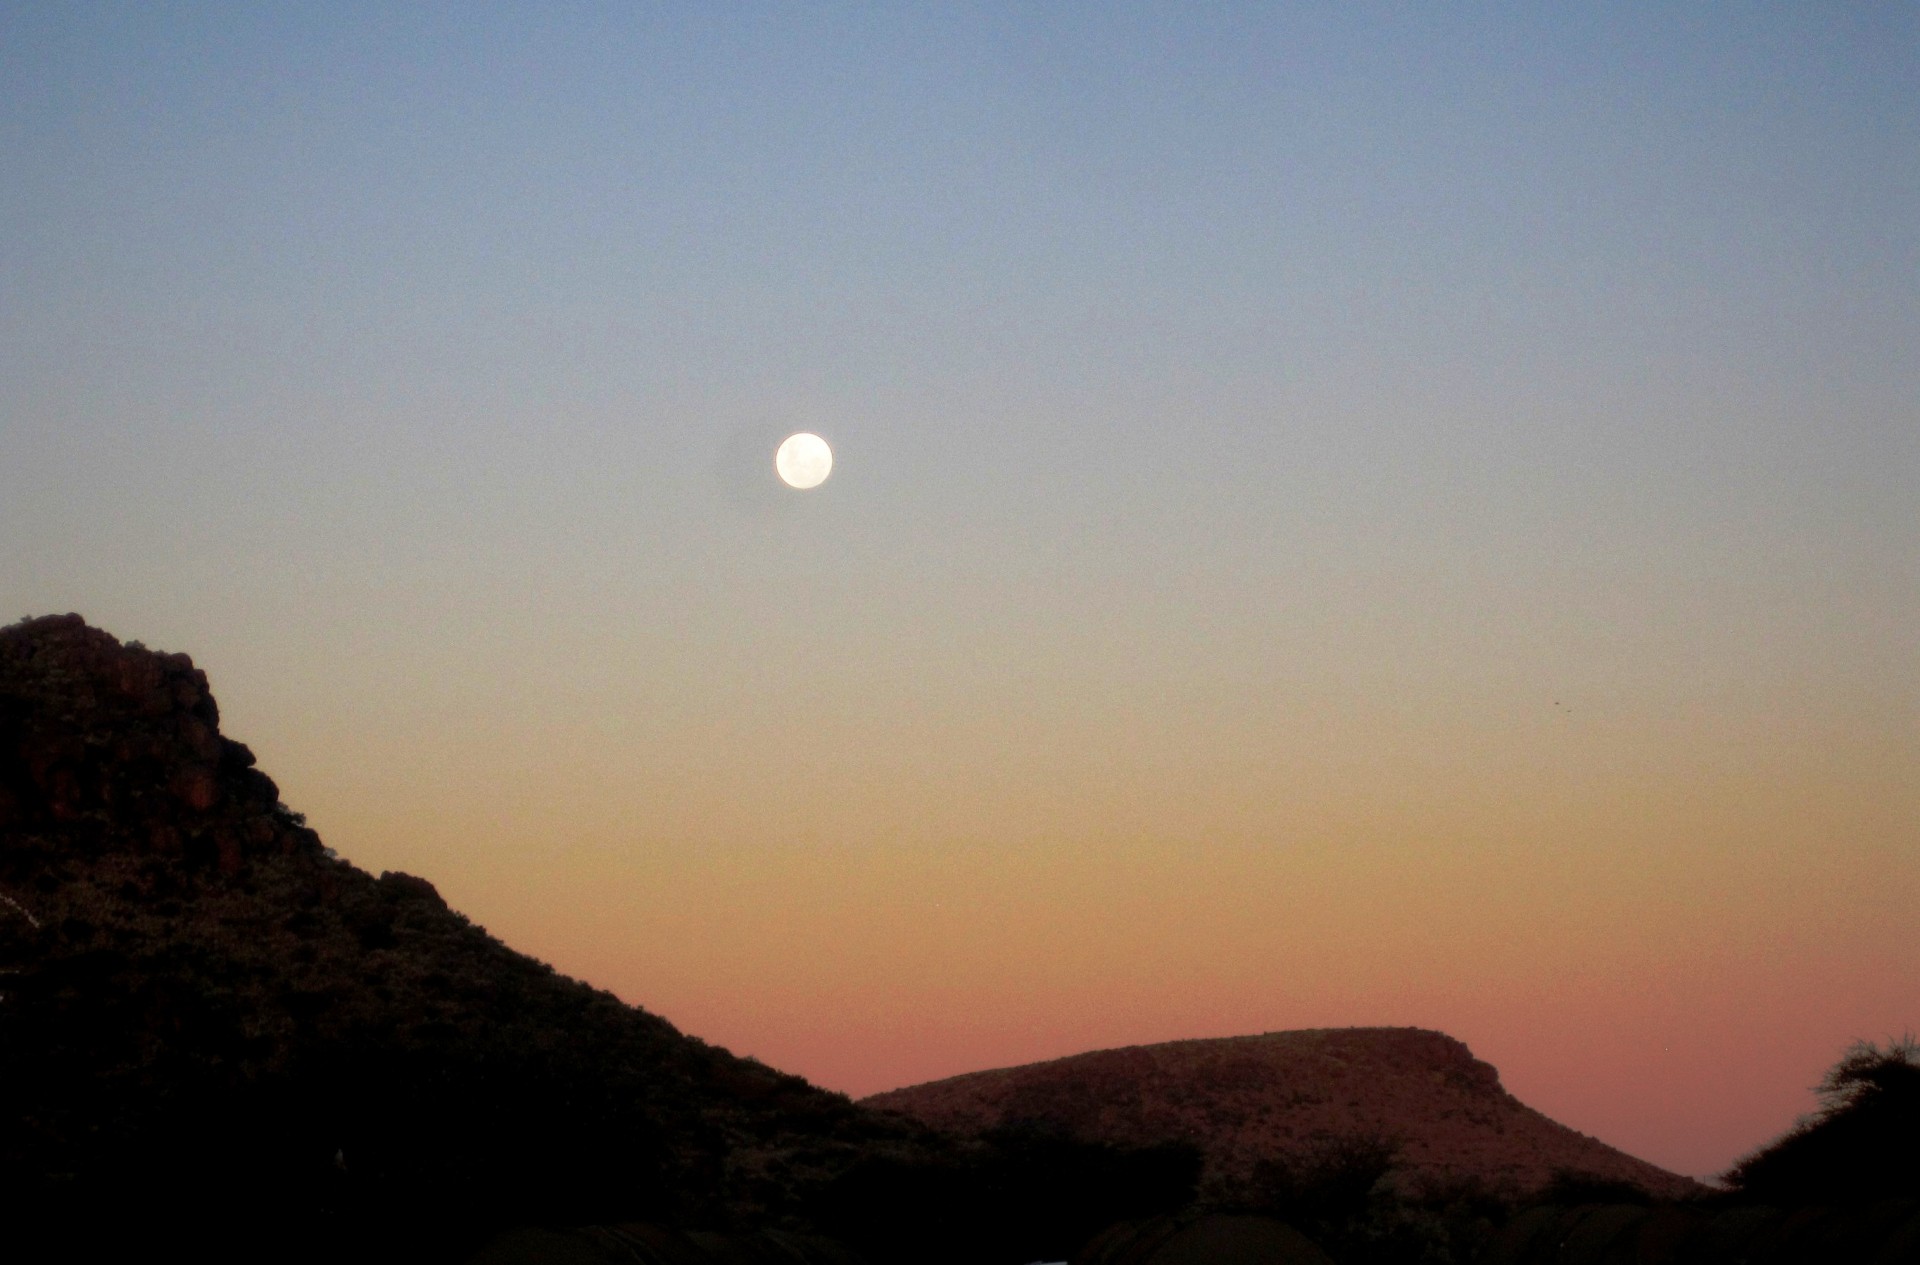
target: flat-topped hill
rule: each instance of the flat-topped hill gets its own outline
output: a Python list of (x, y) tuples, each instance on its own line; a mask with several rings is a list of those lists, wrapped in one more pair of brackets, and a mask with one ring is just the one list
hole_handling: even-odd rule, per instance
[(1227, 1195), (1256, 1181), (1263, 1163), (1312, 1168), (1346, 1147), (1393, 1146), (1390, 1180), (1409, 1194), (1470, 1180), (1521, 1198), (1535, 1194), (1562, 1175), (1635, 1186), (1659, 1197), (1699, 1193), (1699, 1183), (1644, 1162), (1550, 1119), (1506, 1093), (1493, 1066), (1475, 1059), (1464, 1044), (1441, 1033), (1411, 1028), (1355, 1028), (1289, 1031), (1234, 1038), (1182, 1041), (1085, 1053), (1047, 1062), (969, 1074), (870, 1096), (862, 1104), (897, 1112), (952, 1134), (969, 1135), (1008, 1127), (1035, 1126), (1087, 1140), (1132, 1146), (1182, 1141), (1200, 1148), (1206, 1165), (1202, 1188)]

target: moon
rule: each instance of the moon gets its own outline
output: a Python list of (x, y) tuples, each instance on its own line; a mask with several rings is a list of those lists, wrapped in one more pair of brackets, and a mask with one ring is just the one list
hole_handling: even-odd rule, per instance
[(790, 436), (781, 443), (775, 455), (775, 469), (781, 480), (795, 489), (812, 489), (825, 481), (832, 469), (833, 457), (829, 445), (816, 434), (801, 432)]

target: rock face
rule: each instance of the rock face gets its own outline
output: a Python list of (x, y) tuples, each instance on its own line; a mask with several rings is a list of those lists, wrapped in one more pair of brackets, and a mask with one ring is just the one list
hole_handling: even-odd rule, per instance
[(185, 655), (150, 653), (65, 615), (0, 628), (0, 1189), (7, 1191), (9, 1249), (39, 1232), (61, 1243), (61, 1259), (105, 1259), (118, 1251), (103, 1235), (248, 1248), (259, 1259), (297, 1259), (303, 1251), (366, 1260), (373, 1239), (414, 1260), (467, 1250), (488, 1231), (518, 1223), (653, 1220), (689, 1227), (816, 1230), (809, 1203), (858, 1157), (880, 1149), (927, 1161), (945, 1144), (801, 1081), (683, 1035), (663, 1020), (511, 951), (447, 907), (427, 880), (392, 872), (375, 877), (331, 856), (242, 745), (222, 736), (207, 680)]
[(91, 853), (113, 850), (180, 860), (193, 870), (210, 864), (229, 876), (250, 856), (320, 855), (319, 840), (279, 803), (277, 788), (244, 745), (219, 736), (218, 710), (205, 677), (186, 656), (130, 648), (70, 615), (33, 620), (0, 631), (0, 791), (0, 831), (62, 833)]
[(1471, 1182), (1511, 1198), (1530, 1198), (1556, 1179), (1574, 1175), (1589, 1182), (1624, 1183), (1663, 1198), (1699, 1193), (1699, 1184), (1624, 1154), (1529, 1109), (1501, 1088), (1497, 1071), (1445, 1034), (1417, 1029), (1323, 1029), (1105, 1050), (1032, 1065), (975, 1073), (874, 1095), (863, 1103), (904, 1115), (959, 1136), (1024, 1125), (1059, 1130), (1073, 1137), (1129, 1146), (1182, 1141), (1198, 1147), (1206, 1160), (1201, 1190), (1220, 1200), (1260, 1202), (1259, 1185), (1279, 1169), (1302, 1171), (1369, 1147), (1390, 1158), (1386, 1180), (1410, 1196)]

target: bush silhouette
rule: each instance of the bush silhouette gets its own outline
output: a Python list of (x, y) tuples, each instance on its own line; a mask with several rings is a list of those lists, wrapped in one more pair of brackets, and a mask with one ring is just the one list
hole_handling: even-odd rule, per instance
[(1738, 1162), (1723, 1179), (1740, 1194), (1774, 1202), (1847, 1202), (1920, 1195), (1920, 1044), (1909, 1034), (1882, 1048), (1870, 1042), (1856, 1042), (1815, 1089), (1822, 1106), (1781, 1138)]

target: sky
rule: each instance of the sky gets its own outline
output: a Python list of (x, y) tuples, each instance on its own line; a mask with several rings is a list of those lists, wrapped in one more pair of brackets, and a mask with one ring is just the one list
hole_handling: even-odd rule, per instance
[[(1099, 1047), (1308, 1027), (1414, 1024), (1462, 1038), (1525, 1103), (1659, 1165), (1710, 1175), (1789, 1126), (1846, 1045), (1920, 1024), (1920, 9), (1910, 5), (46, 4), (0, 0), (0, 621), (66, 610), (207, 669), (224, 719), (333, 848), (363, 868), (418, 873), (493, 934), (717, 1044), (853, 1094)], [(806, 493), (774, 480), (774, 446), (805, 429), (834, 445), (832, 478)]]

